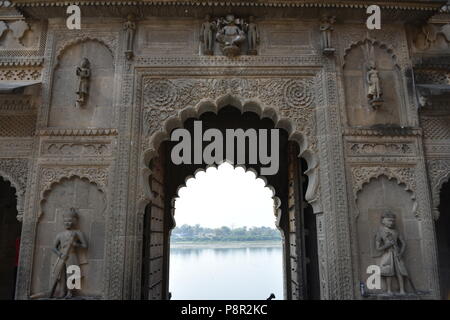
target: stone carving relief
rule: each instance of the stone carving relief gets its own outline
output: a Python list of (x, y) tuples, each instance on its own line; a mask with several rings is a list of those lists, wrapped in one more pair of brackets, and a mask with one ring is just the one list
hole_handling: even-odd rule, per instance
[(40, 68), (28, 67), (27, 68), (23, 67), (17, 67), (15, 68), (4, 68), (0, 69), (0, 81), (33, 81), (41, 79), (41, 70)]
[(100, 33), (95, 31), (89, 30), (85, 30), (77, 31), (71, 30), (70, 37), (65, 33), (59, 33), (55, 34), (55, 42), (56, 44), (55, 53), (56, 60), (59, 62), (62, 57), (64, 53), (72, 47), (86, 42), (97, 42), (105, 46), (108, 50), (111, 56), (114, 57), (118, 44), (118, 37), (110, 32), (106, 33)]
[(83, 106), (86, 104), (89, 93), (89, 85), (91, 74), (90, 63), (87, 58), (83, 58), (80, 64), (76, 70), (76, 74), (78, 78), (78, 88), (76, 92), (77, 96), (76, 105), (78, 108)]
[(88, 40), (84, 42), (76, 42), (68, 47), (59, 58), (58, 63), (53, 73), (50, 102), (48, 126), (60, 128), (113, 128), (113, 114), (112, 110), (114, 95), (114, 61), (109, 49), (101, 42), (94, 40)]
[[(60, 181), (69, 177), (74, 177), (84, 178), (96, 184), (100, 190), (102, 190), (106, 195), (106, 189), (108, 181), (109, 169), (104, 167), (96, 167), (92, 168), (80, 167), (50, 167), (48, 168), (42, 168), (40, 176), (40, 183), (41, 197), (43, 202), (47, 201), (44, 195), (47, 191), (51, 190), (53, 184), (59, 183)], [(41, 211), (38, 216), (39, 216), (43, 213)]]
[(355, 156), (364, 155), (414, 155), (414, 146), (409, 143), (378, 143), (374, 142), (372, 143), (364, 142), (358, 143), (357, 142), (348, 144), (348, 149), (350, 154)]
[(331, 35), (333, 30), (333, 25), (336, 21), (336, 17), (325, 14), (321, 18), (320, 22), (321, 42), (322, 52), (325, 54), (334, 54), (335, 50), (332, 45), (331, 39)]
[(123, 28), (125, 32), (125, 54), (127, 59), (129, 60), (133, 58), (134, 56), (134, 40), (136, 31), (136, 27), (135, 16), (132, 14), (128, 15), (127, 20), (124, 24)]
[(241, 55), (244, 50), (247, 55), (257, 55), (257, 47), (260, 41), (259, 29), (253, 16), (248, 17), (248, 22), (241, 18), (236, 18), (235, 15), (230, 13), (223, 17), (214, 18), (212, 19), (210, 15), (206, 15), (200, 29), (200, 41), (202, 44), (202, 51), (204, 55), (213, 55), (215, 50), (215, 43), (218, 43), (221, 51), (225, 56), (230, 57)]
[(352, 167), (353, 188), (353, 192), (356, 200), (358, 197), (358, 192), (361, 191), (364, 185), (370, 182), (370, 180), (375, 179), (381, 176), (385, 176), (389, 179), (395, 179), (399, 184), (401, 183), (405, 185), (407, 190), (415, 192), (416, 188), (416, 180), (414, 174), (414, 168), (394, 167), (386, 167), (373, 166), (369, 167)]
[(7, 32), (9, 31), (11, 35), (11, 39), (6, 39), (2, 40), (0, 46), (11, 47), (17, 46), (25, 48), (27, 46), (22, 41), (26, 32), (31, 29), (30, 25), (24, 20), (17, 20), (15, 21), (11, 21), (7, 22), (3, 21), (0, 21), (0, 38)]
[(150, 137), (160, 123), (184, 108), (196, 105), (201, 99), (214, 99), (226, 95), (236, 95), (248, 99), (255, 99), (260, 100), (267, 106), (279, 108), (282, 114), (296, 122), (307, 135), (314, 135), (313, 113), (314, 95), (313, 86), (314, 80), (310, 78), (288, 79), (281, 78), (277, 79), (204, 79), (200, 80), (186, 79), (163, 79), (145, 78), (143, 84), (143, 95), (145, 134)]
[(403, 238), (403, 237), (396, 229), (396, 215), (389, 211), (384, 211), (381, 217), (381, 224), (375, 237), (375, 249), (381, 253), (381, 257), (379, 261), (379, 265), (381, 272), (381, 276), (386, 280), (386, 290), (387, 294), (393, 294), (392, 287), (392, 281), (397, 280), (398, 282), (400, 294), (405, 294), (405, 286), (404, 284), (405, 278), (410, 280), (403, 258), (404, 253), (406, 249), (406, 243)]
[[(51, 280), (51, 284), (47, 292), (38, 293), (31, 296), (30, 299), (43, 298), (59, 298), (70, 299), (74, 297), (76, 289), (69, 289), (66, 283), (70, 274), (68, 268), (75, 266), (79, 268), (81, 264), (85, 264), (87, 263), (84, 259), (80, 261), (79, 253), (78, 251), (82, 249), (87, 249), (88, 245), (83, 232), (76, 228), (76, 224), (78, 219), (78, 214), (76, 208), (71, 208), (63, 213), (63, 220), (65, 231), (62, 231), (57, 234), (54, 240), (52, 251), (57, 256), (57, 260), (52, 270)], [(58, 297), (58, 291), (60, 292)]]
[(219, 43), (222, 51), (226, 56), (236, 56), (240, 54), (241, 50), (240, 46), (246, 39), (245, 30), (244, 32), (245, 25), (243, 20), (235, 17), (233, 14), (229, 14), (224, 17), (222, 17), (217, 20), (217, 26), (218, 30), (216, 34), (216, 39)]
[(345, 55), (344, 76), (346, 101), (347, 103), (347, 115), (350, 126), (396, 125), (399, 125), (403, 121), (401, 112), (403, 105), (404, 98), (401, 79), (398, 66), (388, 49), (384, 45), (368, 40), (366, 40), (354, 45)]
[[(423, 268), (428, 266), (426, 259), (427, 253), (423, 250), (426, 246), (426, 233), (423, 228), (423, 223), (416, 213), (417, 203), (410, 190), (404, 188), (398, 178), (391, 179), (385, 174), (372, 179), (369, 183), (364, 185), (358, 196), (356, 203), (357, 213), (354, 217), (357, 241), (357, 254), (359, 262), (359, 271), (358, 277), (361, 284), (361, 297), (378, 296), (385, 297), (402, 295), (413, 296), (426, 294), (430, 289), (430, 283), (424, 275)], [(371, 288), (366, 286), (368, 277), (367, 268), (372, 265), (380, 266), (381, 278), (380, 288)]]
[[(62, 169), (57, 172), (52, 168), (43, 168), (41, 177), (42, 181), (41, 188), (50, 188), (42, 194), (41, 208), (42, 212), (38, 218), (34, 245), (35, 247), (33, 256), (30, 297), (35, 299), (42, 298), (69, 298), (86, 299), (101, 298), (104, 291), (104, 272), (106, 221), (107, 196), (102, 187), (93, 180), (106, 184), (105, 169), (94, 169), (72, 168), (72, 172)], [(66, 278), (66, 268), (70, 265), (80, 266), (81, 278), (81, 288), (76, 290), (66, 290), (65, 282)], [(51, 169), (54, 175), (50, 178)], [(60, 231), (64, 227), (66, 231)], [(63, 178), (56, 178), (56, 175)]]
[(27, 157), (31, 156), (34, 144), (34, 140), (31, 138), (21, 138), (21, 139), (10, 137), (12, 138), (8, 138), (3, 137), (0, 140), (0, 154), (4, 157)]
[(450, 24), (439, 25), (437, 24), (424, 24), (417, 30), (413, 42), (416, 49), (421, 51), (434, 50), (443, 50), (447, 49), (450, 42)]
[(381, 82), (380, 78), (379, 73), (374, 62), (370, 62), (366, 76), (367, 86), (367, 97), (369, 100), (369, 104), (372, 108), (374, 110), (378, 109), (381, 105), (383, 101), (382, 97)]
[(203, 54), (206, 55), (213, 55), (214, 53), (215, 37), (215, 32), (217, 28), (217, 25), (215, 21), (211, 21), (211, 17), (210, 15), (206, 15), (204, 21), (201, 26), (200, 35), (200, 40), (203, 45)]
[(41, 155), (46, 156), (72, 156), (76, 155), (84, 157), (93, 157), (112, 156), (112, 147), (110, 143), (94, 142), (79, 143), (69, 142), (43, 142), (41, 149)]
[(22, 222), (24, 212), (24, 208), (25, 194), (27, 186), (28, 166), (28, 159), (0, 159), (0, 176), (9, 181), (16, 190), (17, 202), (17, 219)]
[(249, 16), (249, 22), (246, 24), (245, 29), (247, 33), (248, 45), (248, 49), (247, 53), (250, 55), (256, 55), (257, 53), (257, 47), (260, 41), (260, 36), (259, 29), (257, 25), (253, 16)]
[(432, 115), (421, 115), (421, 121), (425, 139), (435, 140), (439, 140), (444, 141), (450, 138), (450, 115), (438, 115), (440, 116)]
[(439, 210), (440, 198), (440, 192), (443, 184), (450, 180), (450, 159), (434, 159), (427, 162), (429, 178), (430, 180), (432, 196), (433, 210), (433, 215), (434, 219), (438, 219), (440, 214)]

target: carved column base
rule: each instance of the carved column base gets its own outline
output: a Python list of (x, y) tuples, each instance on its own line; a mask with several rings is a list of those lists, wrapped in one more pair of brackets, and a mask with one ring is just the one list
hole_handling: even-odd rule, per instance
[(255, 49), (250, 49), (252, 50), (248, 50), (247, 54), (250, 55), (257, 55), (257, 50)]
[(206, 55), (213, 55), (213, 51), (211, 50), (204, 50), (203, 54)]

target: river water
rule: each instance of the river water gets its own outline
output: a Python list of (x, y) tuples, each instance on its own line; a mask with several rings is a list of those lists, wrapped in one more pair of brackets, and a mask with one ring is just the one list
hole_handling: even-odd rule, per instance
[(211, 300), (264, 300), (273, 292), (277, 299), (283, 299), (283, 285), (282, 250), (281, 243), (272, 244), (254, 244), (240, 243), (233, 246), (228, 244), (187, 246), (172, 244), (170, 252), (170, 261), (169, 290), (172, 294), (172, 300), (179, 300), (189, 299), (196, 300), (200, 299)]

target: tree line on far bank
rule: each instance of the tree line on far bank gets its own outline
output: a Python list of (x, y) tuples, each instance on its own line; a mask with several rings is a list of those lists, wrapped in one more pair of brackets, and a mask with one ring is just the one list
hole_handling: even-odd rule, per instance
[(200, 225), (190, 226), (185, 224), (172, 230), (171, 237), (171, 242), (196, 242), (219, 241), (252, 241), (281, 240), (281, 232), (274, 228), (264, 227), (254, 227), (246, 228), (248, 227), (231, 228), (224, 226), (217, 228), (211, 228), (201, 227)]

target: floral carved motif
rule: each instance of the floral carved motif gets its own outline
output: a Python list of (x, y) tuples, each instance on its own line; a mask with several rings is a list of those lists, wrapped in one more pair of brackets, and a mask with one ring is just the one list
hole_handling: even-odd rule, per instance
[(262, 102), (262, 106), (269, 106), (280, 110), (281, 115), (294, 121), (300, 130), (305, 130), (307, 135), (313, 135), (313, 107), (315, 100), (313, 88), (313, 79), (305, 77), (298, 79), (273, 78), (269, 79), (245, 79), (240, 78), (222, 79), (166, 79), (144, 78), (143, 85), (144, 127), (146, 136), (151, 136), (162, 122), (183, 108), (195, 106), (201, 99), (216, 99), (222, 96), (229, 95), (238, 96), (244, 99), (253, 99)]
[(389, 179), (396, 179), (400, 185), (400, 183), (405, 184), (407, 190), (415, 192), (416, 188), (416, 183), (414, 173), (414, 168), (396, 167), (352, 167), (353, 187), (353, 192), (356, 200), (359, 191), (363, 188), (364, 184), (369, 183), (371, 179), (374, 179), (384, 175)]
[(408, 155), (413, 154), (414, 150), (412, 145), (407, 143), (351, 143), (348, 147), (351, 155), (369, 155), (373, 154), (394, 155)]
[(51, 189), (52, 184), (56, 183), (65, 178), (69, 178), (73, 176), (76, 176), (81, 178), (85, 178), (92, 182), (96, 183), (99, 188), (104, 192), (106, 192), (106, 188), (108, 181), (108, 168), (102, 167), (93, 168), (79, 167), (73, 167), (57, 168), (54, 167), (50, 168), (43, 168), (41, 172), (41, 185), (40, 190), (44, 192)]

